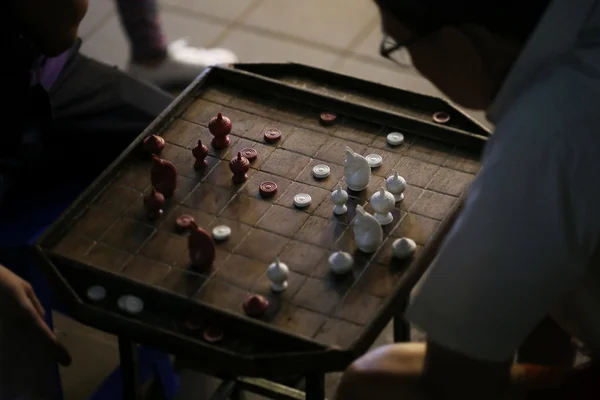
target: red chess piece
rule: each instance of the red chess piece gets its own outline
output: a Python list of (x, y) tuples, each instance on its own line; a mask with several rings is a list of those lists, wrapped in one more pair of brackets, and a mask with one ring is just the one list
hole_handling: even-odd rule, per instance
[(144, 198), (144, 206), (146, 210), (148, 219), (150, 220), (154, 220), (160, 217), (163, 213), (163, 208), (165, 203), (165, 199), (163, 195), (154, 188), (152, 188), (151, 192), (146, 196)]
[(231, 132), (232, 128), (232, 124), (229, 118), (222, 115), (222, 113), (218, 113), (217, 117), (214, 117), (209, 121), (208, 128), (210, 132), (214, 137), (211, 143), (215, 149), (221, 149), (225, 148), (230, 145), (230, 140), (227, 135)]
[(191, 262), (191, 265), (198, 270), (205, 270), (211, 267), (215, 259), (216, 251), (215, 243), (210, 234), (203, 229), (198, 227), (195, 221), (191, 221), (190, 224), (190, 234), (188, 238), (188, 249)]
[(197, 146), (192, 149), (192, 154), (196, 160), (194, 164), (194, 169), (200, 169), (209, 165), (206, 159), (208, 153), (208, 149), (206, 145), (203, 145), (201, 140), (198, 139)]
[(246, 158), (242, 156), (241, 152), (238, 152), (238, 156), (230, 161), (230, 169), (233, 174), (232, 180), (234, 184), (239, 184), (245, 182), (248, 178), (247, 173), (250, 168), (250, 162)]
[(162, 159), (155, 155), (153, 155), (153, 163), (151, 171), (151, 182), (154, 187), (167, 198), (172, 197), (177, 186), (177, 169), (172, 163), (166, 160)]

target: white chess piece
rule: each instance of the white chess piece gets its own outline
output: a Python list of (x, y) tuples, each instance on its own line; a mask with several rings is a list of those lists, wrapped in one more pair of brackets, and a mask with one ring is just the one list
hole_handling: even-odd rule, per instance
[(401, 202), (404, 198), (404, 192), (406, 188), (406, 182), (404, 178), (400, 176), (397, 171), (394, 171), (394, 174), (390, 176), (386, 179), (386, 187), (388, 191), (394, 195), (395, 202)]
[(346, 158), (344, 162), (344, 178), (347, 185), (350, 190), (358, 192), (366, 189), (370, 181), (371, 175), (371, 168), (366, 158), (359, 154), (354, 152), (350, 147), (346, 147)]
[(406, 259), (412, 256), (415, 252), (417, 248), (416, 243), (412, 239), (403, 237), (395, 240), (392, 244), (392, 251), (394, 256), (402, 260)]
[(359, 250), (366, 253), (370, 253), (375, 252), (383, 240), (383, 231), (381, 225), (374, 217), (364, 210), (362, 206), (359, 205), (356, 207), (357, 215), (354, 221), (354, 227), (353, 227), (355, 242)]
[(268, 267), (267, 272), (267, 277), (271, 282), (271, 290), (275, 292), (281, 292), (288, 288), (288, 284), (289, 270), (286, 264), (280, 262), (279, 258), (276, 258), (274, 262)]
[(383, 226), (390, 224), (393, 220), (393, 216), (391, 212), (395, 206), (395, 199), (393, 194), (387, 191), (383, 187), (379, 191), (373, 194), (370, 200), (370, 204), (375, 212), (374, 216), (377, 221)]
[(346, 213), (348, 209), (345, 203), (348, 201), (348, 193), (342, 189), (341, 185), (337, 185), (339, 186), (332, 192), (331, 197), (332, 202), (334, 203), (333, 212), (336, 215), (342, 215)]
[(341, 275), (350, 272), (354, 263), (353, 257), (347, 252), (339, 251), (332, 253), (328, 259), (331, 271), (335, 274)]

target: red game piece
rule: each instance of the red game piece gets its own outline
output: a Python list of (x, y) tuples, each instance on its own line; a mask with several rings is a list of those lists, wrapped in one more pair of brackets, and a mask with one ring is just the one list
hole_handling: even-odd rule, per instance
[(259, 191), (262, 196), (265, 197), (270, 197), (274, 195), (277, 191), (278, 187), (276, 183), (271, 181), (266, 181), (262, 183), (261, 183), (259, 187)]
[(230, 140), (227, 135), (231, 132), (232, 126), (230, 119), (222, 115), (222, 113), (218, 113), (218, 115), (210, 120), (208, 127), (210, 132), (214, 137), (211, 143), (215, 149), (221, 149), (225, 148), (230, 145)]
[(180, 216), (176, 219), (176, 224), (179, 230), (186, 230), (190, 228), (190, 224), (195, 221), (193, 217), (190, 215), (185, 214)]
[(327, 125), (331, 125), (336, 121), (337, 117), (337, 115), (333, 113), (329, 112), (322, 112), (320, 115), (320, 120), (322, 124)]
[(204, 332), (203, 336), (206, 341), (210, 343), (215, 343), (220, 341), (223, 339), (224, 335), (223, 331), (219, 328), (215, 326), (212, 326), (207, 328)]
[(162, 137), (155, 135), (150, 135), (143, 140), (143, 148), (151, 154), (158, 154), (162, 151), (165, 146), (165, 141)]
[(161, 193), (156, 190), (156, 188), (152, 188), (151, 192), (146, 196), (144, 198), (144, 206), (146, 210), (148, 219), (150, 220), (154, 220), (158, 218), (162, 215), (165, 202), (165, 197)]
[(209, 151), (206, 145), (203, 145), (201, 140), (198, 139), (197, 146), (192, 149), (192, 154), (195, 158), (194, 169), (200, 169), (209, 165), (205, 158), (207, 157)]
[(160, 158), (156, 155), (153, 155), (153, 165), (151, 171), (151, 183), (156, 189), (158, 191), (163, 194), (166, 199), (172, 197), (177, 186), (177, 170), (171, 162)]
[(230, 161), (230, 169), (233, 174), (232, 180), (234, 184), (239, 184), (244, 182), (248, 179), (247, 172), (249, 171), (250, 165), (248, 159), (242, 156), (241, 152), (238, 152), (238, 156)]
[(250, 161), (252, 161), (256, 159), (258, 155), (257, 151), (255, 149), (251, 148), (245, 148), (241, 150), (242, 156), (246, 158)]
[(269, 129), (264, 133), (264, 137), (267, 142), (272, 143), (276, 142), (277, 141), (281, 138), (281, 132), (277, 129)]
[(203, 229), (198, 227), (195, 221), (190, 221), (190, 235), (188, 238), (188, 250), (191, 261), (191, 265), (198, 270), (205, 270), (210, 268), (214, 261), (216, 254), (215, 243), (210, 234)]
[(265, 297), (260, 295), (255, 294), (249, 296), (243, 304), (243, 308), (245, 312), (248, 316), (258, 318), (265, 314), (269, 306), (269, 301)]
[(203, 325), (203, 321), (202, 317), (201, 317), (196, 314), (192, 314), (183, 322), (183, 326), (187, 329), (191, 331), (195, 331), (201, 329), (202, 325)]
[(439, 111), (440, 112), (435, 112), (432, 117), (434, 122), (441, 124), (444, 124), (450, 121), (450, 116), (447, 112)]

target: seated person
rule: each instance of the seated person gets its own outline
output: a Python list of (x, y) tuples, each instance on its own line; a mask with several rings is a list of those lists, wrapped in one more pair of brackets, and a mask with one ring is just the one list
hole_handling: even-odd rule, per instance
[[(384, 32), (395, 41), (394, 51), (406, 47), (416, 68), (456, 103), (472, 109), (486, 109), (496, 129), (484, 151), (482, 168), (470, 189), (462, 211), (417, 290), (406, 318), (427, 333), (427, 343), (402, 343), (381, 347), (356, 360), (346, 371), (338, 388), (337, 399), (501, 399), (508, 387), (514, 356), (523, 342), (541, 343), (530, 336), (547, 316), (566, 333), (586, 345), (596, 363), (600, 354), (600, 280), (600, 137), (595, 113), (600, 101), (600, 2), (593, 0), (470, 1), (464, 0), (378, 0)], [(574, 385), (576, 392), (565, 392), (564, 399), (600, 398), (597, 391), (600, 377), (595, 366), (595, 386)], [(382, 52), (393, 59), (394, 53), (387, 53), (385, 45)]]
[[(88, 0), (6, 0), (0, 6), (0, 39), (6, 56), (3, 62), (5, 102), (1, 110), (4, 126), (0, 148), (0, 229), (3, 234), (25, 229), (21, 219), (55, 203), (65, 207), (134, 140), (172, 101), (172, 97), (156, 88), (136, 80), (114, 68), (90, 59), (79, 53), (78, 27), (87, 10)], [(0, 314), (3, 318), (0, 337), (0, 399), (21, 398), (51, 400), (59, 397), (52, 386), (52, 352), (47, 350), (57, 341), (42, 320), (41, 308), (29, 285), (4, 268), (0, 266), (0, 292), (5, 295), (0, 301)], [(23, 325), (4, 318), (5, 299), (11, 299), (20, 315), (29, 317), (38, 329), (23, 329)], [(43, 212), (34, 222), (39, 231), (56, 217)], [(7, 267), (6, 248), (0, 248), (0, 263)]]

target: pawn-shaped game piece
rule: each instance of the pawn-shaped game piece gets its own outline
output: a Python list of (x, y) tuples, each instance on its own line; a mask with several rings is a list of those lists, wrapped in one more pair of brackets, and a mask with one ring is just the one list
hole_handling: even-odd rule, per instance
[(353, 266), (354, 262), (352, 255), (346, 252), (340, 251), (332, 253), (328, 259), (331, 271), (335, 274), (340, 275), (345, 274), (351, 271)]
[(197, 146), (192, 149), (192, 154), (195, 159), (194, 168), (197, 170), (202, 168), (208, 166), (208, 162), (207, 162), (206, 158), (208, 154), (208, 147), (205, 145), (203, 145), (201, 140), (198, 139)]
[(412, 256), (415, 252), (417, 248), (416, 244), (413, 240), (409, 238), (404, 237), (395, 240), (392, 244), (392, 251), (394, 256), (402, 260), (406, 259)]
[(265, 314), (269, 307), (269, 303), (268, 299), (263, 296), (256, 294), (248, 296), (246, 300), (243, 305), (244, 310), (247, 315), (254, 318), (259, 318)]
[(216, 251), (215, 243), (210, 234), (203, 229), (198, 227), (195, 221), (191, 221), (190, 224), (190, 234), (188, 237), (188, 249), (192, 267), (200, 271), (208, 270), (212, 265), (215, 259)]
[(160, 217), (163, 213), (163, 209), (165, 202), (165, 197), (161, 193), (156, 190), (156, 188), (152, 188), (151, 192), (146, 196), (144, 198), (144, 206), (146, 210), (148, 220), (154, 220)]
[(249, 160), (242, 156), (241, 152), (238, 152), (237, 157), (234, 157), (230, 162), (230, 169), (233, 174), (232, 180), (234, 184), (239, 184), (245, 182), (248, 178), (247, 173), (250, 169), (250, 165)]
[(380, 190), (372, 195), (370, 201), (371, 206), (375, 212), (374, 216), (377, 221), (383, 226), (390, 224), (393, 220), (393, 216), (391, 212), (395, 206), (395, 199), (393, 194), (387, 191), (383, 187)]
[(267, 277), (271, 282), (271, 290), (275, 292), (281, 292), (287, 289), (288, 285), (289, 270), (286, 264), (282, 263), (277, 257), (276, 260), (268, 267), (267, 272)]
[(406, 182), (404, 178), (400, 176), (397, 171), (394, 171), (394, 174), (390, 176), (386, 179), (386, 187), (388, 191), (394, 195), (395, 202), (401, 202), (404, 198), (404, 192), (406, 189)]
[(155, 135), (150, 135), (143, 140), (143, 146), (146, 151), (151, 154), (158, 154), (162, 151), (165, 146), (165, 141), (162, 137)]
[(337, 185), (339, 186), (332, 192), (331, 197), (332, 202), (334, 203), (333, 212), (336, 215), (342, 215), (346, 213), (348, 209), (347, 208), (346, 203), (348, 200), (348, 193), (342, 189), (341, 185)]
[(163, 194), (166, 199), (172, 197), (177, 186), (177, 168), (170, 162), (160, 158), (156, 155), (153, 155), (153, 164), (151, 170), (151, 183), (156, 189), (158, 191)]
[(210, 132), (214, 137), (211, 143), (215, 149), (221, 149), (225, 148), (230, 145), (230, 140), (228, 136), (232, 129), (232, 124), (229, 118), (222, 115), (222, 113), (218, 113), (217, 117), (214, 117), (209, 121), (208, 128)]

